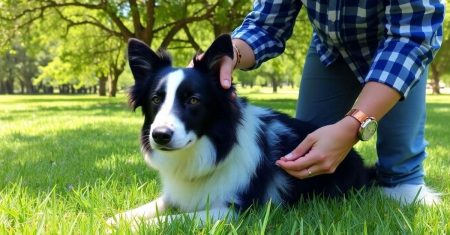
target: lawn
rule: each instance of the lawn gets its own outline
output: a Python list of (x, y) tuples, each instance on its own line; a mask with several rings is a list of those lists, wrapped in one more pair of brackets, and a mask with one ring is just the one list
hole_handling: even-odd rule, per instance
[[(101, 98), (94, 96), (0, 96), (0, 234), (103, 234), (106, 229), (105, 219), (117, 213), (147, 202), (158, 195), (160, 184), (156, 173), (148, 169), (141, 157), (138, 138), (142, 117), (139, 110), (133, 114), (127, 106), (126, 97), (122, 95), (117, 98)], [(158, 234), (265, 234), (321, 234), (325, 233), (388, 234), (398, 233), (415, 234), (444, 234), (450, 232), (450, 157), (450, 95), (428, 96), (428, 109), (427, 138), (429, 142), (429, 156), (425, 163), (427, 183), (442, 193), (444, 202), (440, 207), (426, 207), (418, 205), (402, 207), (395, 202), (385, 198), (375, 189), (354, 194), (344, 199), (334, 200), (315, 199), (292, 208), (280, 208), (270, 204), (249, 210), (236, 221), (211, 223), (201, 228), (193, 221), (164, 224), (160, 227), (148, 227), (141, 233)], [(291, 91), (281, 94), (258, 93), (245, 90), (242, 94), (248, 97), (255, 104), (272, 107), (292, 115), (294, 113), (296, 93)], [(375, 161), (374, 141), (357, 145), (357, 149), (366, 157), (369, 164)], [(127, 233), (127, 227), (122, 227), (119, 233)]]

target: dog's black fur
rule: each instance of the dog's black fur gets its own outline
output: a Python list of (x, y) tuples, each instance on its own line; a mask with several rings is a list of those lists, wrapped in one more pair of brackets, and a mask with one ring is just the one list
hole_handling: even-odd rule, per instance
[[(314, 131), (316, 127), (278, 112), (252, 106), (243, 99), (232, 96), (236, 89), (223, 89), (219, 82), (219, 72), (220, 60), (225, 56), (232, 58), (234, 54), (230, 35), (223, 35), (214, 41), (201, 59), (194, 59), (194, 68), (173, 68), (168, 53), (161, 51), (155, 53), (139, 40), (129, 40), (129, 62), (136, 84), (130, 89), (129, 100), (133, 108), (141, 107), (145, 118), (141, 134), (142, 150), (149, 165), (159, 171), (163, 185), (163, 197), (168, 204), (185, 210), (204, 209), (206, 197), (212, 203), (223, 205), (233, 204), (239, 209), (245, 209), (256, 202), (264, 203), (270, 200), (284, 204), (294, 204), (302, 198), (307, 199), (313, 196), (339, 197), (353, 189), (359, 189), (371, 185), (374, 179), (375, 173), (373, 168), (365, 167), (361, 158), (353, 149), (332, 174), (321, 175), (301, 180), (288, 175), (285, 171), (275, 165), (275, 161), (292, 151), (308, 134)], [(183, 125), (177, 130), (168, 124), (154, 124), (156, 118), (165, 102), (170, 102), (170, 115)], [(174, 146), (171, 141), (177, 131), (191, 133), (195, 138), (180, 134), (188, 143), (184, 146)], [(170, 101), (165, 100), (169, 95), (169, 79), (181, 79), (173, 94), (175, 98)], [(240, 170), (240, 159), (244, 159), (250, 167)], [(195, 198), (185, 199), (176, 194), (191, 194)], [(240, 185), (235, 187), (222, 185), (227, 190), (220, 188), (223, 183)], [(197, 159), (191, 152), (203, 157), (202, 161)], [(186, 165), (182, 167), (178, 166), (177, 159)], [(189, 166), (197, 162), (203, 162), (197, 166)], [(197, 143), (205, 140), (209, 145)], [(240, 175), (234, 179), (233, 171)], [(222, 181), (214, 183), (209, 181), (222, 179)], [(171, 78), (175, 73), (180, 74), (175, 78)], [(189, 187), (199, 187), (188, 190)], [(209, 153), (212, 148), (214, 153)]]

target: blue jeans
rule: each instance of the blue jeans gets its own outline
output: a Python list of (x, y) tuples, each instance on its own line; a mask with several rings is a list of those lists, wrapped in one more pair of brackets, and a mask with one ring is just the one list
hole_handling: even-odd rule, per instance
[[(378, 183), (385, 186), (393, 186), (404, 183), (413, 184), (422, 184), (424, 176), (423, 161), (426, 156), (425, 150), (427, 143), (424, 137), (424, 131), (426, 115), (425, 98), (428, 69), (419, 81), (411, 90), (407, 98), (399, 102), (380, 120), (377, 135), (377, 149), (378, 161), (376, 165), (378, 174)], [(305, 63), (300, 86), (299, 97), (297, 104), (296, 117), (301, 120), (310, 122), (318, 126), (322, 126), (338, 122), (350, 110), (361, 90), (362, 86), (341, 57), (331, 65), (326, 67), (320, 62), (319, 57), (314, 48), (310, 47)]]

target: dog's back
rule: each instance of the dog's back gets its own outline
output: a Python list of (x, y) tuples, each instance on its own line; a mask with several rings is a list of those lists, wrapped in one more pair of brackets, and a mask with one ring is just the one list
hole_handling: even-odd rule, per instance
[[(260, 162), (254, 173), (250, 175), (251, 180), (247, 189), (239, 193), (239, 207), (246, 208), (256, 202), (266, 202), (270, 200), (276, 203), (280, 203), (291, 204), (297, 202), (301, 199), (307, 199), (312, 196), (327, 197), (338, 197), (343, 195), (353, 189), (357, 190), (372, 185), (375, 175), (375, 170), (369, 167), (365, 167), (361, 158), (357, 152), (351, 150), (347, 156), (332, 174), (321, 175), (301, 180), (289, 175), (282, 169), (275, 165), (275, 161), (292, 151), (309, 133), (313, 132), (316, 128), (310, 124), (290, 117), (284, 114), (268, 109), (254, 107), (243, 102), (244, 106), (250, 106), (250, 108), (246, 108), (254, 117), (258, 121), (254, 144), (247, 147), (251, 148), (254, 147), (261, 150), (261, 155)], [(245, 128), (252, 125), (243, 120), (240, 128)]]

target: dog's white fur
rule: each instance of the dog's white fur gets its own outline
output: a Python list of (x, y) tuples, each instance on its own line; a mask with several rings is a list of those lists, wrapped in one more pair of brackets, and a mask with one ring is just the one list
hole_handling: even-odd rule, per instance
[[(183, 148), (190, 143), (194, 142), (196, 139), (196, 135), (191, 131), (187, 133), (183, 123), (179, 119), (174, 113), (173, 107), (176, 97), (176, 91), (181, 82), (183, 81), (184, 75), (182, 70), (177, 70), (167, 75), (167, 83), (165, 100), (164, 101), (151, 126), (150, 133), (152, 133), (155, 128), (163, 126), (167, 126), (172, 128), (175, 132), (170, 143), (171, 148)], [(151, 135), (150, 136), (151, 145), (156, 145)]]
[(232, 201), (236, 202), (237, 198), (228, 198), (229, 196), (236, 195), (236, 192), (248, 186), (253, 172), (255, 172), (260, 160), (260, 149), (254, 144), (256, 132), (259, 127), (259, 120), (250, 112), (254, 112), (255, 107), (249, 106), (245, 110), (242, 122), (246, 124), (245, 128), (238, 128), (238, 141), (239, 145), (235, 145), (223, 162), (218, 165), (215, 164), (216, 154), (215, 149), (208, 137), (204, 136), (188, 148), (179, 151), (167, 152), (154, 151), (152, 156), (146, 155), (145, 158), (147, 163), (152, 167), (158, 170), (161, 177), (163, 187), (163, 195), (172, 195), (166, 199), (170, 203), (175, 205), (185, 211), (199, 210), (204, 209), (208, 202), (212, 206), (217, 205), (226, 206), (226, 202)]

